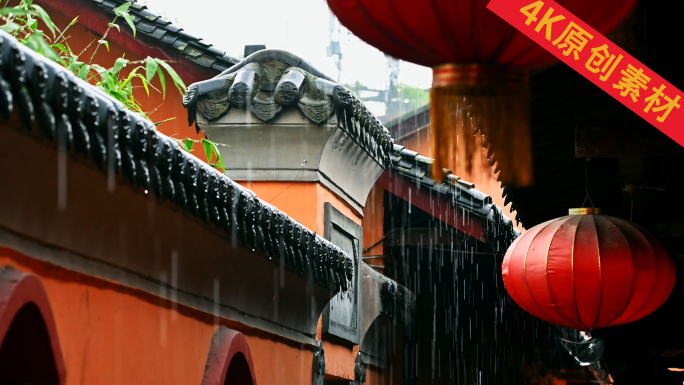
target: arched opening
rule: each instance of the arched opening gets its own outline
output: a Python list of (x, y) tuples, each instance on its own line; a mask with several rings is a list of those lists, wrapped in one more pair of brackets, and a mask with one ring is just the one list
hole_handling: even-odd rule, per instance
[(253, 385), (251, 371), (249, 365), (247, 361), (242, 353), (236, 353), (233, 357), (228, 367), (225, 380), (224, 385)]
[(220, 327), (215, 333), (212, 340), (209, 354), (205, 368), (202, 385), (256, 385), (256, 380), (253, 362), (247, 341), (243, 334), (234, 330), (224, 327)]
[(3, 384), (61, 384), (52, 350), (49, 334), (42, 316), (37, 306), (32, 303), (28, 303), (19, 310), (11, 324), (0, 348), (0, 371)]
[(12, 385), (61, 385), (65, 383), (66, 373), (52, 313), (47, 296), (41, 281), (37, 276), (7, 268), (0, 270), (0, 383)]

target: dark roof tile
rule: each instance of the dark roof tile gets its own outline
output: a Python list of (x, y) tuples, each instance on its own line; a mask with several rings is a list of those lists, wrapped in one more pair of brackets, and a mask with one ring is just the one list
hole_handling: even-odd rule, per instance
[(143, 10), (139, 12), (140, 16), (150, 21), (156, 21), (160, 16), (146, 10)]
[(162, 17), (160, 17), (155, 20), (156, 23), (163, 26), (167, 26), (167, 25), (171, 24), (171, 22), (167, 20)]
[(161, 28), (155, 28), (157, 29), (153, 31), (155, 32), (150, 33), (150, 36), (163, 41), (163, 39), (164, 35), (168, 32), (165, 29)]
[[(203, 55), (203, 51), (199, 50), (195, 47), (189, 45), (183, 50), (185, 54), (191, 57), (196, 58)], [(216, 61), (215, 57), (213, 60)]]
[(210, 67), (217, 61), (214, 57), (206, 55), (203, 55), (195, 57), (188, 55), (186, 58), (196, 63), (205, 67)]
[(164, 27), (171, 32), (177, 33), (178, 32), (183, 30), (183, 29), (172, 24), (169, 24)]
[(475, 184), (463, 180), (449, 171), (444, 183), (439, 183), (430, 177), (433, 159), (423, 156), (400, 145), (393, 145), (393, 149), (389, 156), (391, 169), (403, 177), (440, 195), (447, 196), (455, 205), (487, 220), (502, 224), (505, 227), (496, 231), (503, 230), (515, 238), (519, 233), (513, 226), (512, 221), (503, 215), (500, 209), (493, 204), (491, 197), (475, 189)]
[(210, 53), (215, 54), (218, 56), (222, 57), (224, 56), (226, 52), (209, 45), (209, 46), (207, 49)]
[(169, 32), (170, 33), (166, 33), (161, 39), (162, 42), (171, 45), (173, 45), (178, 38), (177, 36)]
[(110, 9), (113, 9), (117, 7), (119, 5), (110, 1), (105, 1), (107, 0), (100, 2), (100, 5)]
[(404, 148), (401, 151), (402, 156), (414, 158), (419, 155), (417, 152), (409, 150)]
[(226, 62), (234, 64), (238, 63), (241, 60), (239, 59), (225, 54), (219, 59), (221, 59)]
[(178, 32), (183, 38), (194, 41), (198, 41), (202, 39), (197, 37), (196, 37), (185, 32), (185, 31), (182, 30)]
[[(186, 58), (201, 66), (222, 72), (237, 63), (239, 59), (226, 55), (224, 51), (214, 47), (210, 44), (203, 42), (201, 38), (191, 35), (161, 16), (147, 10), (147, 6), (140, 4), (134, 0), (130, 3), (129, 12), (138, 32), (142, 32), (148, 37), (159, 40), (161, 49), (168, 45), (186, 54)], [(90, 0), (104, 12), (110, 15), (114, 15), (114, 9), (129, 0)]]
[(434, 179), (425, 177), (425, 174), (423, 174), (423, 176), (421, 178), (420, 183), (425, 184), (423, 185), (429, 186), (431, 187), (435, 185), (435, 181)]
[(412, 168), (414, 164), (413, 162), (409, 162), (404, 160), (400, 158), (401, 159), (398, 164), (399, 167), (402, 167), (410, 170)]
[(187, 42), (186, 42), (182, 40), (178, 39), (173, 43), (173, 47), (183, 52), (188, 45)]
[(227, 65), (225, 64), (227, 63), (220, 61), (215, 61), (217, 62), (213, 63), (211, 67), (217, 70), (222, 72), (231, 67), (232, 65), (233, 64)]
[[(195, 41), (191, 40), (190, 39), (189, 44), (200, 48), (206, 51), (208, 51), (211, 46), (212, 46), (211, 44), (207, 44), (200, 41)], [(223, 53), (220, 54), (223, 55)]]
[[(68, 82), (67, 87), (82, 89), (78, 96), (70, 94), (66, 101), (70, 105), (74, 103), (86, 106), (95, 119), (77, 119), (72, 122), (76, 135), (82, 136), (94, 131), (103, 132), (104, 138), (113, 138), (120, 130), (134, 132), (136, 143), (145, 148), (157, 148), (170, 156), (158, 156), (154, 161), (162, 170), (174, 170), (160, 176), (159, 184), (143, 180), (126, 166), (121, 166), (120, 154), (112, 152), (112, 146), (93, 146), (85, 151), (83, 160), (102, 170), (114, 170), (122, 176), (116, 182), (129, 184), (135, 194), (143, 195), (150, 189), (149, 199), (172, 205), (185, 215), (199, 219), (212, 231), (228, 239), (237, 237), (241, 242), (233, 241), (236, 247), (243, 247), (252, 253), (252, 257), (271, 260), (275, 268), (281, 263), (291, 272), (314, 284), (322, 285), (335, 292), (348, 290), (348, 286), (335, 277), (351, 277), (354, 262), (351, 257), (337, 246), (297, 222), (267, 202), (261, 200), (251, 191), (234, 182), (220, 172), (180, 148), (177, 143), (154, 129), (152, 123), (125, 108), (121, 103), (74, 76), (71, 72), (29, 49), (5, 32), (0, 32), (5, 49), (0, 51), (0, 62), (12, 62), (12, 68), (27, 74), (18, 80), (20, 89), (43, 87), (62, 87), (60, 80)], [(56, 99), (37, 96), (23, 99), (27, 110), (19, 109), (21, 114), (35, 109), (35, 103), (47, 107), (47, 116), (35, 119), (35, 125), (42, 127), (38, 131), (47, 144), (49, 139), (55, 152), (56, 142), (44, 125), (55, 121), (55, 112), (62, 110)], [(260, 234), (274, 234), (292, 255), (282, 256), (279, 249), (260, 237), (250, 235), (250, 231)], [(151, 155), (135, 151), (128, 156), (134, 170), (147, 166)], [(320, 274), (312, 269), (304, 269), (292, 252), (310, 257), (314, 265), (333, 274)], [(19, 99), (14, 88), (0, 95), (0, 102), (7, 104)], [(230, 221), (230, 210), (237, 210), (246, 221)], [(190, 197), (197, 202), (208, 210), (192, 210), (188, 201)], [(173, 189), (166, 189), (161, 186), (186, 186), (182, 195), (176, 195)], [(40, 66), (50, 76), (38, 77), (37, 72), (26, 70)], [(15, 63), (13, 53), (16, 49), (23, 54), (24, 61)], [(22, 119), (29, 129), (34, 125), (34, 119)], [(0, 69), (0, 78), (8, 78), (5, 67)], [(121, 135), (126, 146), (133, 146), (131, 140)], [(77, 145), (70, 142), (66, 145), (73, 150)], [(210, 191), (217, 193), (216, 198), (210, 199)], [(185, 172), (177, 171), (180, 166)], [(85, 206), (89, 202), (79, 202)]]
[(143, 32), (150, 34), (157, 28), (154, 24), (150, 24), (146, 22), (140, 21), (136, 23), (136, 29)]

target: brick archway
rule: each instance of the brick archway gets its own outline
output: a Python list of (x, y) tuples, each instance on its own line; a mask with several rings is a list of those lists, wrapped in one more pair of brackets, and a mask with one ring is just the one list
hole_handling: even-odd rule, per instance
[(0, 371), (3, 375), (3, 381), (10, 383), (41, 384), (65, 384), (66, 372), (52, 312), (44, 287), (37, 276), (7, 268), (0, 270)]
[(221, 327), (215, 332), (212, 342), (202, 382), (202, 385), (256, 385), (256, 380), (253, 363), (249, 347), (243, 334), (234, 330), (225, 327)]

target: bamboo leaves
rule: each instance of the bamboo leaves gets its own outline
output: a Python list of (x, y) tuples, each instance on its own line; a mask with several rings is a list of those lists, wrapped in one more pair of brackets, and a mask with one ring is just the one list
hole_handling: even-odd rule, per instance
[[(77, 16), (61, 32), (43, 8), (32, 3), (33, 0), (21, 0), (16, 7), (0, 7), (0, 29), (12, 35), (29, 48), (70, 70), (75, 76), (92, 84), (123, 104), (127, 108), (149, 120), (148, 113), (144, 111), (141, 104), (136, 97), (136, 90), (142, 88), (148, 96), (151, 89), (160, 92), (152, 83), (158, 84), (161, 88), (162, 97), (166, 96), (166, 82), (169, 78), (180, 94), (184, 94), (187, 90), (183, 80), (167, 61), (149, 56), (142, 60), (131, 61), (123, 57), (118, 57), (110, 68), (93, 62), (101, 45), (110, 50), (108, 36), (113, 29), (120, 33), (122, 28), (116, 23), (119, 18), (123, 18), (130, 28), (135, 38), (137, 28), (129, 11), (131, 3), (127, 2), (114, 9), (115, 17), (109, 24), (101, 38), (93, 40), (78, 53), (73, 51), (65, 34), (78, 20)], [(225, 172), (222, 156), (216, 144), (203, 138), (201, 142), (210, 165)], [(176, 140), (185, 151), (192, 151), (194, 142), (191, 138)], [(52, 37), (47, 36), (39, 28), (39, 20), (48, 29)], [(174, 119), (170, 118), (156, 122), (155, 126)], [(86, 61), (81, 58), (88, 51), (90, 59)]]
[[(32, 4), (32, 0), (22, 0), (18, 6), (0, 8), (0, 16), (4, 22), (0, 29), (12, 34), (28, 47), (67, 68), (78, 77), (91, 83), (122, 103), (127, 108), (148, 118), (135, 95), (135, 89), (142, 88), (148, 96), (151, 90), (160, 91), (151, 84), (157, 79), (164, 99), (166, 95), (166, 81), (168, 76), (180, 93), (186, 92), (186, 86), (173, 68), (164, 60), (150, 57), (137, 61), (131, 61), (123, 57), (117, 58), (110, 69), (93, 63), (96, 54), (102, 45), (109, 51), (108, 35), (113, 28), (120, 32), (121, 28), (116, 22), (118, 18), (124, 18), (135, 36), (136, 32), (135, 25), (129, 11), (131, 3), (127, 2), (114, 9), (115, 18), (110, 22), (102, 38), (91, 41), (80, 53), (75, 53), (69, 45), (64, 33), (78, 21), (78, 17), (73, 19), (67, 27), (60, 31), (42, 7)], [(59, 36), (53, 41), (37, 28), (39, 19), (49, 29), (53, 37), (59, 31)], [(93, 46), (89, 61), (82, 60), (81, 56)], [(131, 70), (125, 71), (129, 65)]]
[(217, 144), (204, 138), (198, 141), (190, 138), (186, 138), (182, 140), (175, 138), (171, 138), (176, 141), (183, 150), (188, 152), (192, 152), (194, 143), (197, 142), (202, 144), (205, 155), (207, 159), (207, 163), (223, 173), (225, 173), (225, 168), (223, 158), (218, 146), (228, 146), (221, 144)]
[[(123, 17), (131, 29), (135, 38), (136, 35), (136, 29), (135, 24), (132, 19), (128, 11), (131, 4), (130, 2), (127, 2), (114, 9), (115, 15), (118, 17)], [(117, 24), (117, 29), (120, 30), (120, 29)]]
[[(206, 139), (201, 139), (201, 143), (203, 144), (204, 151), (207, 158), (207, 162), (213, 167), (219, 170), (223, 173), (225, 173), (225, 167), (223, 161), (222, 155), (218, 148), (217, 144), (213, 142)], [(213, 163), (211, 162), (215, 155), (216, 160)]]

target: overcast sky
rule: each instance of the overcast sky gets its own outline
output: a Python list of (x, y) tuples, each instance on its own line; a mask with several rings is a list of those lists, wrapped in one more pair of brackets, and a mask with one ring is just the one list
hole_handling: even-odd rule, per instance
[[(283, 49), (298, 55), (332, 78), (338, 79), (338, 71), (333, 59), (326, 54), (326, 48), (329, 44), (330, 34), (331, 14), (325, 0), (226, 0), (138, 0), (147, 5), (150, 11), (161, 15), (173, 22), (177, 22), (189, 33), (198, 37), (233, 56), (240, 57), (246, 44), (264, 44), (269, 48)], [(387, 60), (380, 51), (368, 45), (341, 27), (340, 43), (343, 54), (340, 83), (351, 83), (358, 81), (371, 88), (386, 89), (388, 80)], [(409, 63), (402, 62), (400, 66), (399, 82), (426, 89), (430, 87), (431, 80), (431, 69)]]

